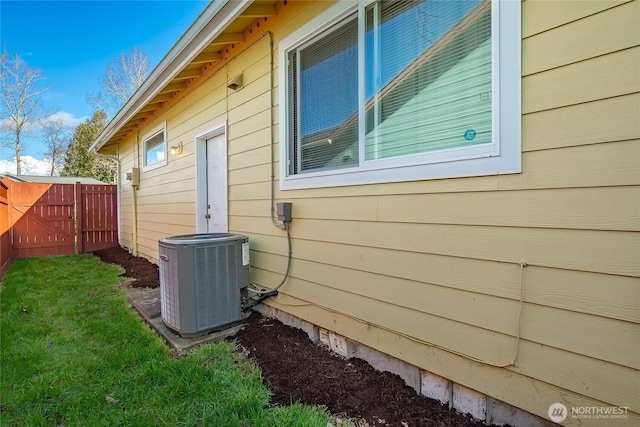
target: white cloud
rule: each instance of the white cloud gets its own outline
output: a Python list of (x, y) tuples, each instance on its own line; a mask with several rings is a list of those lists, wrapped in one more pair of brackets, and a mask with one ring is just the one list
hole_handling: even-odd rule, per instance
[(78, 118), (72, 114), (67, 112), (62, 111), (58, 111), (45, 119), (44, 121), (60, 121), (66, 126), (73, 128), (77, 126), (89, 118), (85, 116)]
[[(85, 116), (78, 118), (70, 113), (62, 111), (58, 111), (43, 119), (35, 122), (28, 122), (24, 130), (27, 131), (38, 131), (42, 129), (44, 124), (48, 122), (59, 122), (66, 127), (72, 129), (84, 122), (89, 118)], [(12, 128), (12, 122), (7, 118), (0, 121), (0, 129), (4, 130), (8, 130)]]
[[(23, 161), (21, 174), (26, 175), (36, 175), (45, 176), (50, 175), (50, 163), (45, 160), (39, 160), (31, 156), (26, 155), (21, 157), (22, 161)], [(16, 173), (16, 163), (15, 158), (8, 160), (4, 160), (0, 159), (0, 172), (5, 172)]]

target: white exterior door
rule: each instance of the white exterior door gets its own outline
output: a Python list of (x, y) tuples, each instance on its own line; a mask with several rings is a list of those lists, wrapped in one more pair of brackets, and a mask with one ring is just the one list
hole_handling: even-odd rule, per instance
[(208, 233), (224, 233), (228, 232), (227, 162), (226, 143), (226, 139), (224, 134), (206, 140), (206, 168), (207, 202), (205, 206), (206, 210), (205, 215)]

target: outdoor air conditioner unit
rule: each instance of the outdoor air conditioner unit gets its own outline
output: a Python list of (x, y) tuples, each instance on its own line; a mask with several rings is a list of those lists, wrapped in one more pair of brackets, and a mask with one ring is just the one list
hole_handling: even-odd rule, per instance
[(242, 299), (246, 298), (249, 281), (249, 245), (247, 236), (229, 234), (196, 234), (190, 235), (167, 237), (159, 241), (160, 261), (160, 283), (161, 317), (167, 327), (184, 337), (203, 335), (210, 332), (227, 328), (243, 320)]

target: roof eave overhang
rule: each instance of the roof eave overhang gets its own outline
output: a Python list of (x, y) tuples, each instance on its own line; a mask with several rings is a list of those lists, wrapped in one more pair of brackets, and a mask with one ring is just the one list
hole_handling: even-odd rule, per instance
[(218, 0), (210, 4), (156, 67), (149, 76), (105, 128), (94, 143), (90, 146), (89, 151), (98, 152), (139, 112), (180, 72), (206, 47), (217, 37), (251, 4), (253, 0)]

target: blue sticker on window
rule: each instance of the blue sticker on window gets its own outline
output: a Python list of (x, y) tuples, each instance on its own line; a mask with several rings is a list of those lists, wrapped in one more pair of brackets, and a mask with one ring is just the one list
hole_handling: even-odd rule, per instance
[(470, 141), (476, 138), (476, 131), (473, 129), (469, 129), (465, 132), (464, 136), (465, 140)]

